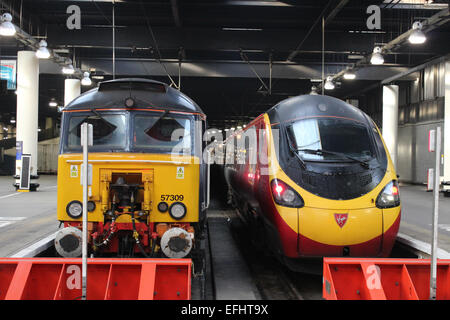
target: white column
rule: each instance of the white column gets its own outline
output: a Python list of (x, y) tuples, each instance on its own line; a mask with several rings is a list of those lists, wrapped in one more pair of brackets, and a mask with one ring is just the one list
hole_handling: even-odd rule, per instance
[(383, 138), (388, 149), (395, 168), (397, 169), (397, 157), (398, 135), (398, 97), (399, 89), (398, 85), (384, 85), (383, 88), (383, 107), (382, 128), (382, 132)]
[[(31, 154), (31, 175), (37, 175), (38, 139), (38, 112), (39, 90), (39, 60), (35, 55), (35, 51), (19, 51), (17, 61), (17, 104), (16, 127), (16, 141), (22, 141), (23, 145), (23, 154)], [(21, 160), (16, 160), (16, 174), (20, 175)]]
[[(444, 146), (443, 150), (444, 158), (444, 169), (443, 180), (446, 182), (450, 182), (450, 61), (446, 61), (445, 66), (445, 85), (444, 102), (445, 106), (444, 109)], [(444, 190), (450, 190), (450, 186), (444, 186)]]
[(64, 102), (64, 106), (68, 105), (70, 102), (81, 94), (81, 87), (80, 80), (78, 79), (66, 79), (65, 81)]

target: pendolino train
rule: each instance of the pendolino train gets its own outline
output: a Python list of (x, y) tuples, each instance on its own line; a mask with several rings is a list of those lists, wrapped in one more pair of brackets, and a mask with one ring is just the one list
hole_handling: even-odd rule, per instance
[(333, 97), (316, 95), (305, 95), (284, 100), (252, 121), (242, 130), (236, 132), (225, 141), (226, 157), (225, 175), (233, 202), (238, 209), (242, 219), (246, 222), (253, 239), (276, 254), (285, 263), (293, 268), (300, 262), (309, 260), (301, 258), (331, 256), (384, 257), (390, 255), (399, 227), (401, 210), (397, 177), (387, 149), (376, 125), (366, 114), (357, 108)]
[(206, 216), (205, 211), (208, 204), (206, 180), (207, 168), (201, 156), (202, 144), (202, 134), (206, 125), (206, 117), (200, 108), (187, 96), (163, 83), (144, 79), (119, 79), (100, 83), (98, 87), (83, 94), (75, 99), (63, 109), (60, 149), (58, 164), (58, 188), (57, 217), (64, 225), (55, 238), (55, 246), (59, 254), (65, 257), (72, 257), (81, 255), (82, 197), (81, 175), (82, 151), (80, 144), (81, 123), (93, 124), (93, 146), (89, 147), (89, 159), (88, 232), (90, 253), (99, 256), (117, 255), (121, 257), (133, 256), (182, 258), (189, 255), (194, 258), (200, 255), (198, 241), (202, 234)]

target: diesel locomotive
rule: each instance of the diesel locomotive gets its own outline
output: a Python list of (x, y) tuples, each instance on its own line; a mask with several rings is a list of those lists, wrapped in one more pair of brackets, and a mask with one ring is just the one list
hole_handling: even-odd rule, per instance
[(287, 265), (295, 269), (300, 263), (327, 256), (372, 257), (387, 257), (392, 249), (399, 227), (401, 211), (397, 175), (378, 127), (370, 117), (359, 109), (336, 98), (318, 95), (303, 95), (284, 100), (246, 125), (244, 129), (235, 132), (225, 140), (226, 154), (225, 176), (232, 202), (237, 208), (255, 242), (269, 249)]
[(207, 167), (202, 158), (202, 136), (206, 126), (206, 116), (196, 103), (179, 91), (161, 82), (143, 79), (119, 79), (100, 83), (98, 87), (86, 92), (75, 99), (63, 109), (58, 164), (58, 185), (57, 218), (65, 226), (56, 234), (55, 247), (62, 257), (75, 257), (81, 255), (82, 201), (81, 169), (82, 163), (82, 149), (80, 145), (81, 124), (86, 123), (93, 124), (93, 145), (89, 147), (88, 228), (89, 253), (95, 256), (144, 257), (195, 258), (201, 255), (199, 243), (203, 233), (208, 203), (207, 194)]

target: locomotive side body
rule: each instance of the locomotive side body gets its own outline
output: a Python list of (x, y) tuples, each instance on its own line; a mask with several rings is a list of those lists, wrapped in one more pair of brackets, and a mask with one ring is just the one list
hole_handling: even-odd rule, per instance
[[(285, 259), (331, 256), (386, 257), (391, 251), (399, 228), (401, 207), (398, 197), (397, 176), (377, 126), (361, 111), (334, 98), (317, 96), (302, 96), (285, 100), (247, 125), (242, 132), (238, 132), (227, 140), (227, 150), (234, 146), (236, 160), (226, 166), (225, 175), (236, 206), (252, 232), (252, 237)], [(368, 137), (372, 152), (371, 156), (357, 158), (337, 153), (339, 145), (352, 149), (345, 144), (346, 133), (353, 133), (354, 126)], [(301, 147), (300, 137), (311, 139), (319, 138), (322, 148)], [(253, 130), (257, 131), (255, 143), (241, 142), (242, 148), (236, 148), (238, 140), (246, 140), (254, 134), (247, 134)], [(380, 197), (395, 198), (393, 203), (380, 203)], [(295, 134), (290, 135), (289, 131), (299, 123), (303, 125)], [(257, 163), (250, 161), (252, 151), (256, 153)], [(315, 138), (310, 132), (321, 129), (321, 133)], [(337, 157), (328, 159), (324, 156), (327, 152)], [(242, 157), (246, 158), (243, 165), (237, 162)], [(327, 139), (332, 141), (325, 150)], [(360, 146), (357, 140), (349, 143)], [(306, 120), (309, 129), (301, 123)], [(362, 146), (366, 152), (369, 146)]]

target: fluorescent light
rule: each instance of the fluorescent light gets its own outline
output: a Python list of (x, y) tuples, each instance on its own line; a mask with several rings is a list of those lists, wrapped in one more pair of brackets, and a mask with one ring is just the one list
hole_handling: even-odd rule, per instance
[(57, 107), (58, 104), (57, 103), (55, 100), (51, 100), (49, 103), (49, 106), (52, 107)]
[(350, 80), (354, 80), (356, 78), (356, 74), (355, 73), (351, 71), (346, 71), (348, 72), (345, 72), (343, 76), (345, 78), (343, 79)]
[(370, 62), (374, 65), (380, 65), (384, 63), (384, 58), (382, 54), (381, 53), (381, 48), (377, 46), (377, 47), (374, 48), (372, 56)]
[(426, 37), (424, 33), (422, 32), (422, 28), (423, 26), (421, 22), (417, 21), (413, 23), (413, 30), (408, 39), (411, 44), (422, 44), (426, 41)]
[(73, 74), (75, 72), (74, 68), (72, 64), (68, 64), (70, 65), (63, 66), (62, 71), (63, 74)]
[(223, 27), (222, 30), (225, 31), (261, 31), (264, 29), (258, 28), (241, 28), (227, 27)]
[(16, 32), (15, 26), (12, 23), (12, 17), (10, 13), (4, 13), (1, 17), (2, 24), (1, 22), (0, 27), (0, 35), (5, 36), (14, 36)]
[(39, 44), (40, 47), (39, 48), (36, 52), (36, 56), (40, 59), (47, 59), (50, 57), (50, 53), (48, 49), (47, 48), (47, 43), (45, 40), (41, 40)]

